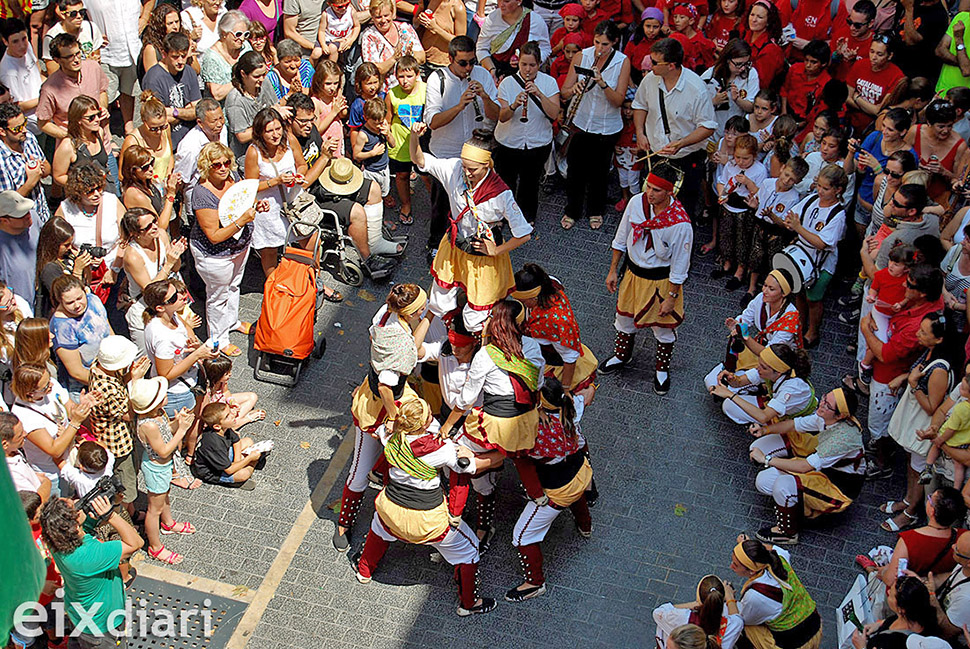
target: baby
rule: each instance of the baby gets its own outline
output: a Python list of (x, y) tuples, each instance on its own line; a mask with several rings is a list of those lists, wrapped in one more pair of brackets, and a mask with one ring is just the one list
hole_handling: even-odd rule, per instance
[[(889, 338), (889, 326), (891, 318), (906, 307), (907, 301), (905, 296), (909, 267), (916, 259), (916, 250), (908, 246), (898, 246), (891, 250), (887, 267), (876, 272), (871, 287), (866, 296), (866, 302), (873, 304), (872, 317), (878, 328), (874, 333), (884, 344)], [(872, 373), (873, 351), (868, 349), (860, 365), (860, 378), (867, 383), (871, 380)]]

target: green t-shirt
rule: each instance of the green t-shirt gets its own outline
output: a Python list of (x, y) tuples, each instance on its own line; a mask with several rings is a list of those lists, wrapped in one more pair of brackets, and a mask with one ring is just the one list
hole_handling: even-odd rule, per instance
[[(937, 94), (945, 94), (950, 88), (961, 86), (970, 86), (970, 77), (963, 76), (958, 65), (943, 63), (936, 89)], [(970, 49), (970, 12), (960, 12), (954, 18), (946, 30), (946, 36), (950, 38), (949, 52), (955, 57), (957, 53), (956, 49), (957, 43), (953, 36), (953, 27), (958, 21), (963, 23), (966, 27), (964, 38), (964, 44)]]
[(426, 84), (419, 79), (410, 95), (406, 95), (400, 84), (391, 89), (388, 94), (393, 112), (390, 130), (395, 140), (396, 145), (387, 151), (390, 158), (399, 162), (411, 162), (409, 147), (411, 124), (422, 121), (426, 94)]
[[(80, 547), (69, 554), (55, 553), (53, 557), (56, 565), (63, 577), (64, 587), (64, 601), (71, 623), (78, 624), (82, 618), (71, 604), (76, 603), (87, 612), (92, 610), (96, 603), (102, 604), (92, 618), (100, 631), (107, 632), (121, 625), (125, 620), (123, 614), (115, 615), (111, 620), (111, 627), (107, 626), (109, 616), (113, 611), (125, 609), (124, 586), (119, 569), (123, 548), (122, 541), (101, 542), (89, 534), (85, 534)], [(89, 625), (82, 630), (90, 633)]]

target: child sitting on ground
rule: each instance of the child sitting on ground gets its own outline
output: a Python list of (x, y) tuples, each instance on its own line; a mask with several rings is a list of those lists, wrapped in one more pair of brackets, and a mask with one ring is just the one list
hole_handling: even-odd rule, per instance
[(221, 356), (211, 359), (203, 360), (202, 367), (208, 386), (206, 398), (208, 403), (224, 403), (233, 409), (233, 413), (239, 421), (239, 427), (266, 418), (266, 410), (254, 409), (259, 397), (255, 392), (241, 392), (233, 393), (229, 391), (229, 380), (232, 375), (232, 360)]
[[(908, 246), (897, 246), (890, 251), (888, 266), (875, 273), (871, 286), (866, 296), (866, 301), (874, 306), (871, 312), (873, 320), (877, 327), (874, 333), (881, 342), (888, 342), (890, 321), (893, 316), (905, 308), (907, 303), (906, 297), (907, 283), (910, 266), (916, 261), (916, 250)], [(860, 379), (868, 384), (871, 380), (874, 355), (870, 348), (866, 353), (860, 364)]]
[[(954, 406), (949, 416), (933, 439), (932, 444), (926, 456), (926, 466), (920, 474), (919, 484), (929, 484), (932, 480), (935, 464), (939, 457), (941, 450), (946, 453), (944, 446), (951, 448), (965, 449), (970, 448), (970, 401), (970, 372), (961, 381), (959, 388), (961, 400)], [(954, 460), (953, 464), (954, 474), (953, 480), (955, 488), (961, 489), (966, 475), (966, 466)], [(917, 435), (921, 436), (922, 431), (918, 431)]]
[(233, 428), (239, 425), (239, 420), (229, 405), (224, 403), (211, 403), (202, 410), (203, 431), (199, 439), (192, 468), (195, 475), (206, 483), (230, 487), (238, 487), (246, 491), (254, 489), (255, 485), (250, 479), (255, 471), (263, 468), (265, 464), (265, 456), (258, 450), (246, 451), (255, 444), (251, 438), (240, 438)]

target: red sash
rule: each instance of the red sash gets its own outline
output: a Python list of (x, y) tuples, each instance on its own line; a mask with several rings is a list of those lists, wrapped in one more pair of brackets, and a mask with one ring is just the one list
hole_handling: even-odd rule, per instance
[(529, 12), (523, 19), (522, 23), (518, 32), (509, 47), (503, 52), (490, 54), (490, 58), (506, 64), (510, 64), (511, 59), (522, 46), (529, 40), (529, 36), (531, 29), (530, 25), (533, 12)]
[[(489, 172), (474, 192), (473, 197), (474, 205), (479, 205), (499, 195), (509, 189), (506, 184), (494, 170), (490, 170)], [(453, 246), (455, 245), (458, 232), (458, 224), (463, 217), (471, 210), (471, 205), (467, 204), (456, 217), (454, 216), (449, 219), (449, 239)]]

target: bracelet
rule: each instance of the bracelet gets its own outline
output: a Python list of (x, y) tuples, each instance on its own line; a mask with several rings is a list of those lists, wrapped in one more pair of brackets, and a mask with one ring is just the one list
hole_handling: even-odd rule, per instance
[(738, 601), (735, 599), (727, 599), (726, 598), (725, 603), (735, 603)]
[(166, 195), (165, 200), (169, 202), (174, 202), (176, 198), (176, 196), (174, 195)]

